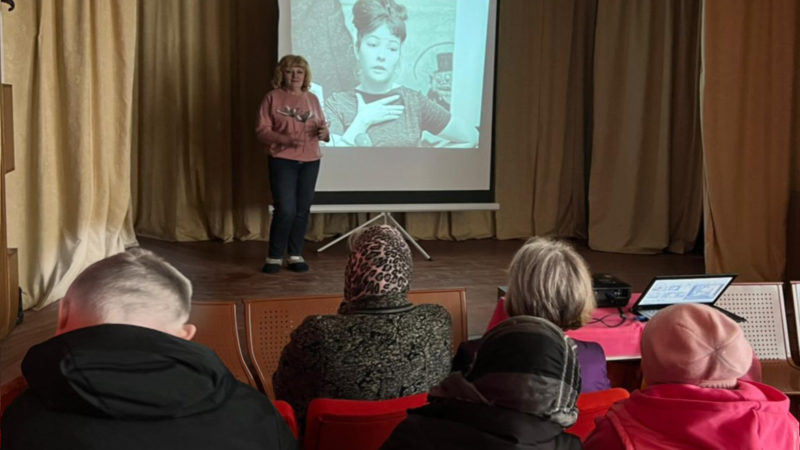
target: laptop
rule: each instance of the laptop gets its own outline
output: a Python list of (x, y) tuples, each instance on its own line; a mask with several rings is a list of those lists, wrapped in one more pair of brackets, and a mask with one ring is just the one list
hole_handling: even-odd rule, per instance
[(658, 276), (653, 279), (631, 310), (635, 314), (645, 319), (649, 319), (662, 309), (674, 304), (689, 303), (706, 304), (718, 310), (735, 321), (740, 323), (747, 320), (715, 305), (716, 302), (735, 278), (737, 274), (715, 274), (713, 275)]

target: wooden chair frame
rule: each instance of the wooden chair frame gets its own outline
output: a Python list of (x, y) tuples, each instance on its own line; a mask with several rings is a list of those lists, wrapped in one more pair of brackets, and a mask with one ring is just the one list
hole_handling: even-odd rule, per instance
[(239, 337), (236, 305), (239, 301), (193, 301), (189, 322), (197, 325), (197, 332), (193, 341), (213, 349), (235, 377), (240, 381), (257, 389), (259, 389), (243, 355)]

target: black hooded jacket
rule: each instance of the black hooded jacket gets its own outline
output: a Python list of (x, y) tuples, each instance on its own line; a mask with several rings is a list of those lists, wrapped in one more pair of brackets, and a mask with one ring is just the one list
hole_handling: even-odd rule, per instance
[(113, 449), (117, 450), (200, 449), (248, 450), (295, 449), (296, 443), (292, 434), (267, 397), (236, 380), (213, 352), (206, 347), (147, 328), (114, 324), (79, 329), (53, 338), (29, 349), (21, 368), (30, 388), (9, 406), (1, 420), (2, 450)]
[(517, 315), (499, 324), (485, 336), (467, 373), (454, 372), (429, 392), (430, 404), (410, 411), (407, 418), (397, 426), (381, 450), (448, 450), (453, 449), (494, 450), (579, 450), (582, 444), (577, 436), (565, 433), (564, 429), (574, 424), (578, 415), (576, 403), (581, 384), (575, 345), (558, 327), (542, 318)]
[(552, 422), (510, 409), (479, 404), (453, 399), (432, 398), (431, 404), (410, 411), (407, 419), (399, 424), (381, 450), (458, 450), (462, 449), (489, 450), (580, 450), (582, 446), (578, 437), (564, 432), (562, 427)]

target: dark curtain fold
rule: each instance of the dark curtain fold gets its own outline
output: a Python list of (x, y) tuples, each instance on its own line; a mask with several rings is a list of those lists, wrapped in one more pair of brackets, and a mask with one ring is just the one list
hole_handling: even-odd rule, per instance
[[(237, 236), (263, 237), (259, 229), (265, 221), (265, 157), (257, 151), (253, 134), (254, 112), (267, 86), (266, 66), (276, 56), (266, 49), (275, 47), (274, 32), (258, 32), (272, 29), (271, 23), (276, 23), (274, 7), (271, 12), (267, 2), (216, 0), (179, 0), (175, 1), (139, 0), (140, 15), (136, 72), (137, 78), (138, 138), (134, 156), (137, 173), (134, 177), (136, 230), (139, 234), (174, 240), (232, 239)], [(257, 205), (255, 215), (243, 214), (251, 204)]]
[(699, 122), (700, 22), (700, 2), (696, 0), (604, 0), (599, 3), (595, 44), (593, 137), (592, 160), (589, 189), (589, 246), (597, 250), (631, 253), (684, 252), (693, 248), (700, 224), (702, 209), (701, 146)]
[(497, 238), (518, 238), (534, 235), (586, 237), (585, 169), (584, 163), (591, 118), (591, 70), (596, 2), (580, 0), (573, 1), (553, 0), (538, 1), (519, 0), (501, 2), (499, 32), (495, 137), (496, 161), (496, 189), (501, 208), (497, 215)]

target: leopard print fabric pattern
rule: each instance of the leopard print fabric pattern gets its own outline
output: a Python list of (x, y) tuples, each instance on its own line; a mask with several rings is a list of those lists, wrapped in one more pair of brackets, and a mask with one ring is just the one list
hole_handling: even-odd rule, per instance
[(348, 310), (348, 304), (363, 303), (367, 298), (372, 308), (389, 308), (408, 304), (406, 297), (409, 289), (412, 266), (411, 252), (401, 233), (389, 225), (381, 225), (365, 229), (350, 242), (351, 252), (345, 272), (344, 302), (341, 306)]

